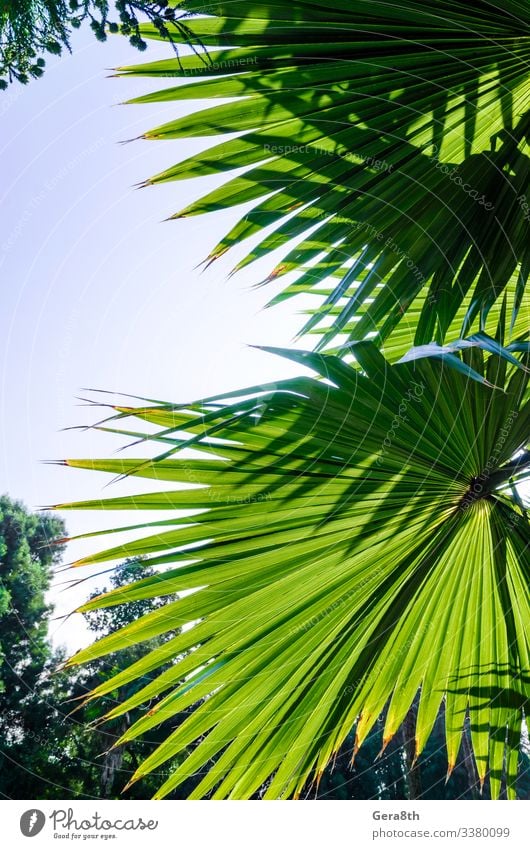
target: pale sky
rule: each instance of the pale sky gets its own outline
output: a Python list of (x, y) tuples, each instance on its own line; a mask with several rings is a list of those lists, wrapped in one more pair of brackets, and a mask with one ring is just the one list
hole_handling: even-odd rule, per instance
[[(211, 178), (137, 190), (133, 185), (210, 143), (206, 140), (120, 143), (199, 105), (190, 102), (145, 106), (120, 106), (120, 101), (165, 85), (149, 79), (111, 79), (106, 68), (168, 56), (170, 48), (155, 43), (142, 55), (117, 35), (102, 46), (87, 29), (73, 39), (74, 54), (50, 61), (44, 77), (24, 87), (15, 84), (0, 96), (0, 276), (2, 284), (0, 319), (0, 400), (1, 404), (0, 491), (22, 500), (31, 508), (53, 503), (140, 491), (143, 483), (132, 480), (105, 489), (110, 477), (42, 463), (65, 457), (110, 456), (121, 444), (119, 439), (82, 431), (61, 432), (62, 428), (95, 422), (99, 414), (77, 405), (82, 387), (93, 387), (181, 402), (298, 373), (299, 367), (248, 347), (248, 343), (289, 346), (300, 322), (296, 303), (261, 311), (275, 288), (253, 289), (270, 265), (255, 266), (228, 281), (226, 276), (239, 255), (233, 254), (201, 274), (195, 267), (236, 219), (235, 211), (166, 223), (161, 221), (216, 184)], [(140, 515), (69, 512), (65, 517), (70, 534), (133, 523)], [(88, 640), (79, 614), (64, 623), (53, 622), (52, 639), (74, 651)], [(68, 613), (86, 598), (95, 583), (86, 583), (74, 589), (57, 588), (52, 595), (57, 614)], [(99, 540), (70, 544), (67, 561), (100, 547)], [(154, 490), (153, 482), (143, 485), (144, 490)]]

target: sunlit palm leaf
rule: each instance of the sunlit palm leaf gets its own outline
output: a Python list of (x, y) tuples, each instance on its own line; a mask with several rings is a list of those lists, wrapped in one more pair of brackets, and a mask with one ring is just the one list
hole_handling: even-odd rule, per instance
[[(207, 6), (197, 1), (180, 4), (191, 12), (205, 11), (218, 17), (190, 19), (189, 36), (210, 52), (122, 69), (124, 74), (179, 77), (182, 84), (138, 98), (134, 102), (225, 98), (229, 101), (181, 118), (147, 133), (145, 138), (159, 139), (240, 134), (167, 170), (147, 182), (154, 183), (248, 168), (176, 215), (191, 215), (258, 201), (210, 253), (212, 259), (251, 236), (254, 244), (238, 268), (279, 248), (285, 255), (270, 277), (294, 272), (297, 276), (275, 300), (299, 293), (319, 293), (319, 283), (331, 276), (332, 290), (321, 302), (304, 330), (318, 328), (324, 346), (339, 332), (354, 340), (376, 333), (380, 342), (389, 338), (412, 307), (419, 311), (415, 344), (443, 340), (463, 301), (470, 301), (458, 334), (484, 327), (488, 310), (516, 274), (519, 280), (519, 306), (530, 268), (530, 209), (528, 199), (530, 108), (530, 15), (526, 2), (427, 3), (267, 2), (236, 2)], [(156, 30), (146, 28), (145, 35), (157, 38)], [(300, 275), (301, 266), (313, 266)]]
[[(505, 299), (497, 299), (484, 318), (484, 322), (478, 322), (491, 337), (499, 336), (504, 341), (526, 341), (530, 334), (530, 304), (526, 298), (521, 305), (521, 275), (516, 271), (507, 284), (505, 290)], [(412, 303), (399, 323), (395, 325), (387, 338), (376, 337), (372, 340), (379, 343), (381, 350), (390, 362), (395, 362), (407, 353), (416, 342), (418, 325), (426, 310), (432, 307), (433, 299), (428, 295), (426, 306), (419, 297)], [(472, 304), (472, 293), (467, 293), (445, 333), (437, 335), (438, 341), (447, 341), (462, 335), (468, 323), (466, 319)], [(350, 337), (354, 336), (355, 322), (348, 322), (343, 331), (337, 335), (334, 346), (329, 353), (343, 353)], [(342, 297), (341, 302), (331, 307), (325, 321), (327, 327), (331, 327), (333, 321), (347, 305), (348, 297)], [(315, 292), (315, 301), (332, 296), (333, 290), (329, 285), (325, 288), (320, 286)], [(306, 315), (313, 316), (325, 312), (321, 306), (304, 310)], [(374, 291), (375, 297), (384, 290), (385, 284), (379, 282)], [(310, 334), (320, 336), (323, 330), (319, 327), (308, 330)], [(359, 312), (363, 314), (369, 309), (369, 305), (362, 307)], [(419, 344), (426, 344), (423, 339)]]
[[(69, 466), (168, 481), (168, 491), (61, 505), (61, 509), (168, 509), (171, 518), (146, 527), (147, 535), (84, 558), (79, 566), (139, 555), (169, 570), (86, 604), (84, 610), (193, 589), (195, 591), (80, 651), (70, 662), (76, 665), (192, 623), (193, 625), (99, 687), (93, 699), (152, 672), (152, 682), (107, 714), (112, 718), (155, 697), (165, 696), (124, 735), (125, 742), (194, 705), (192, 715), (139, 767), (135, 780), (197, 742), (157, 795), (166, 796), (189, 774), (214, 762), (193, 795), (247, 799), (268, 781), (267, 798), (298, 795), (311, 776), (318, 775), (356, 723), (357, 747), (387, 704), (385, 741), (394, 736), (418, 693), (417, 752), (422, 751), (444, 698), (449, 769), (453, 768), (468, 711), (476, 763), (482, 781), (489, 770), (492, 796), (499, 796), (504, 773), (512, 797), (523, 711), (528, 707), (530, 609), (528, 596), (530, 527), (520, 496), (513, 497), (507, 481), (527, 473), (529, 425), (528, 372), (476, 348), (464, 353), (474, 367), (503, 389), (494, 390), (430, 359), (390, 366), (371, 343), (357, 345), (362, 372), (331, 356), (283, 352), (319, 374), (181, 407), (168, 404), (116, 408), (119, 420), (132, 416), (146, 425), (161, 453), (153, 459), (67, 460)], [(142, 436), (143, 425), (106, 424), (118, 433)], [(168, 671), (156, 673), (169, 660), (176, 660)]]

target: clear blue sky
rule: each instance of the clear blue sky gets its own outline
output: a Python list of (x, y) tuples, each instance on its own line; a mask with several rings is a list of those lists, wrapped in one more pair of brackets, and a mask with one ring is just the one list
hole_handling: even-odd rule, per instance
[[(272, 310), (260, 311), (274, 289), (251, 289), (265, 275), (263, 265), (227, 281), (227, 274), (238, 255), (223, 260), (203, 274), (194, 269), (235, 218), (234, 211), (163, 224), (162, 220), (214, 185), (210, 178), (135, 191), (133, 185), (208, 144), (200, 140), (119, 144), (199, 104), (120, 106), (119, 102), (157, 87), (153, 80), (108, 78), (109, 67), (167, 56), (169, 48), (157, 44), (141, 56), (122, 37), (113, 37), (101, 46), (87, 30), (74, 38), (72, 54), (50, 62), (44, 77), (26, 87), (14, 85), (0, 96), (0, 277), (3, 285), (0, 318), (0, 393), (1, 407), (0, 490), (24, 501), (29, 507), (100, 496), (109, 477), (41, 463), (62, 457), (109, 456), (120, 444), (108, 436), (78, 431), (62, 432), (62, 428), (95, 421), (94, 412), (76, 404), (82, 386), (182, 401), (293, 374), (301, 370), (277, 358), (248, 348), (247, 344), (289, 345), (300, 321), (293, 303)], [(70, 534), (129, 523), (131, 514), (71, 513), (65, 516)], [(87, 641), (79, 614), (53, 626), (55, 640), (75, 649)], [(94, 582), (72, 589), (56, 589), (52, 595), (58, 614), (69, 612), (86, 597)], [(68, 560), (95, 549), (97, 543), (78, 542), (70, 545)], [(127, 480), (105, 494), (139, 491), (141, 484)]]

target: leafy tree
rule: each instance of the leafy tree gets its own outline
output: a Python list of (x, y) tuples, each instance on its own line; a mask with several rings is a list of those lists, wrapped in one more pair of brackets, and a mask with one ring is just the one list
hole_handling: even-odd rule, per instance
[(27, 699), (33, 693), (50, 655), (47, 633), (50, 608), (46, 601), (45, 594), (49, 588), (53, 567), (61, 558), (62, 546), (53, 543), (64, 534), (64, 525), (57, 516), (49, 513), (31, 514), (21, 503), (0, 495), (0, 732), (4, 741), (18, 732), (18, 722)]
[[(49, 676), (56, 663), (48, 641), (48, 619), (52, 609), (45, 597), (50, 585), (53, 567), (60, 559), (63, 547), (54, 542), (65, 533), (63, 522), (56, 516), (46, 513), (33, 514), (22, 505), (5, 495), (0, 497), (0, 734), (2, 741), (2, 757), (0, 767), (0, 792), (10, 797), (10, 779), (18, 770), (17, 764), (35, 756), (36, 751), (43, 747), (52, 710), (49, 699)], [(23, 780), (31, 782), (30, 774), (26, 773)]]
[[(162, 701), (128, 731), (127, 739), (144, 734), (183, 710), (193, 711), (134, 774), (142, 779), (180, 753), (189, 753), (155, 795), (172, 794), (195, 769), (209, 769), (191, 795), (239, 798), (299, 796), (353, 734), (353, 753), (357, 758), (384, 711), (383, 749), (403, 733), (408, 795), (421, 796), (421, 760), (442, 712), (449, 774), (472, 748), (478, 782), (493, 797), (516, 795), (522, 724), (529, 706), (529, 525), (527, 505), (517, 485), (530, 476), (529, 314), (530, 228), (529, 9), (521, 0), (422, 3), (276, 2), (221, 1), (213, 10), (198, 0), (186, 0), (187, 38), (195, 49), (191, 55), (120, 69), (126, 75), (175, 76), (181, 84), (137, 98), (134, 102), (221, 98), (227, 102), (175, 120), (144, 134), (153, 139), (227, 135), (210, 148), (146, 181), (155, 183), (246, 168), (174, 217), (255, 203), (210, 253), (210, 262), (251, 236), (254, 242), (238, 268), (278, 251), (284, 255), (267, 279), (285, 278), (274, 302), (300, 294), (311, 295), (313, 305), (301, 332), (316, 334), (318, 353), (282, 352), (317, 374), (191, 404), (116, 405), (116, 415), (158, 425), (153, 459), (69, 461), (72, 466), (167, 480), (169, 491), (70, 505), (93, 509), (168, 509), (172, 518), (144, 538), (97, 553), (84, 563), (144, 555), (152, 567), (172, 563), (164, 578), (120, 589), (120, 602), (196, 589), (168, 606), (163, 617), (150, 614), (74, 656), (72, 667), (190, 624), (171, 644), (178, 661), (135, 695), (133, 702), (125, 692), (107, 718), (117, 720), (142, 698)], [(137, 680), (132, 666), (97, 689), (101, 697)], [(115, 592), (87, 604), (88, 611), (117, 603)], [(158, 654), (147, 650), (143, 661), (151, 671), (160, 666)], [(162, 38), (155, 26), (141, 26), (141, 38)], [(200, 451), (200, 460), (181, 456), (183, 446)], [(179, 482), (200, 484), (202, 488), (174, 489)]]
[[(41, 663), (33, 661), (37, 674), (31, 690), (20, 702), (14, 701), (9, 717), (11, 730), (4, 729), (5, 734), (0, 771), (0, 793), (10, 798), (117, 798), (130, 777), (141, 762), (173, 729), (170, 723), (165, 725), (145, 742), (111, 748), (134, 720), (141, 718), (141, 710), (134, 710), (102, 729), (92, 726), (98, 715), (90, 702), (73, 712), (74, 706), (111, 674), (117, 674), (120, 668), (115, 658), (93, 663), (80, 672), (59, 670), (65, 659), (63, 650), (53, 651), (45, 642)], [(99, 635), (106, 635), (167, 603), (168, 599), (141, 600), (130, 605), (86, 614), (88, 627)], [(138, 561), (128, 561), (111, 576), (110, 587), (117, 591), (131, 581), (152, 578), (155, 573)], [(153, 793), (160, 782), (168, 777), (168, 771), (161, 770), (148, 788), (133, 788), (128, 798), (145, 798), (146, 791)], [(120, 659), (129, 665), (141, 660), (141, 652), (133, 645)], [(150, 679), (146, 675), (128, 689), (131, 696)], [(153, 650), (163, 641), (155, 639), (148, 643)], [(110, 693), (105, 702), (110, 709), (115, 703)], [(43, 623), (51, 611), (49, 607), (43, 610)], [(26, 520), (38, 518), (24, 512)]]
[(0, 795), (4, 798), (26, 799), (43, 798), (67, 798), (71, 789), (81, 785), (83, 781), (78, 762), (72, 759), (72, 750), (68, 725), (65, 719), (65, 705), (69, 695), (68, 680), (66, 676), (57, 674), (57, 668), (64, 660), (64, 652), (54, 651), (48, 646), (47, 655), (42, 664), (33, 690), (12, 710), (13, 722), (9, 733), (3, 738), (0, 753)]
[(70, 37), (73, 30), (88, 22), (98, 40), (103, 41), (107, 39), (107, 32), (121, 32), (128, 37), (131, 44), (142, 51), (146, 48), (146, 43), (141, 36), (138, 21), (142, 18), (149, 20), (159, 33), (170, 40), (174, 29), (183, 33), (184, 29), (175, 10), (167, 0), (146, 0), (115, 0), (111, 2), (104, 0), (0, 0), (0, 89), (5, 89), (10, 81), (17, 80), (22, 83), (43, 75), (46, 54), (59, 54), (65, 49), (70, 50)]

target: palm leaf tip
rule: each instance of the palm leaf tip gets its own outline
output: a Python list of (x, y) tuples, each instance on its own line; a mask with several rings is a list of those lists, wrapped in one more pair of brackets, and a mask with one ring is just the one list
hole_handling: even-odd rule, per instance
[[(292, 352), (293, 357), (318, 372), (316, 377), (285, 381), (264, 395), (254, 386), (222, 401), (194, 405), (197, 414), (184, 425), (174, 404), (137, 408), (137, 421), (161, 427), (163, 452), (140, 464), (134, 459), (78, 461), (76, 467), (168, 481), (167, 491), (68, 505), (84, 509), (166, 509), (169, 520), (134, 525), (148, 534), (87, 557), (90, 564), (139, 555), (161, 570), (155, 577), (120, 589), (95, 602), (102, 606), (195, 589), (76, 654), (71, 662), (80, 663), (165, 634), (169, 639), (97, 689), (99, 697), (147, 674), (149, 683), (114, 707), (113, 716), (156, 699), (156, 710), (143, 716), (126, 734), (131, 740), (169, 718), (188, 714), (166, 741), (141, 766), (142, 775), (187, 752), (156, 796), (170, 795), (186, 777), (210, 765), (192, 797), (249, 798), (266, 784), (265, 799), (300, 795), (309, 780), (322, 770), (355, 725), (355, 755), (380, 713), (386, 711), (385, 741), (397, 732), (412, 704), (417, 701), (417, 754), (421, 754), (443, 702), (449, 758), (455, 760), (467, 714), (479, 773), (492, 772), (491, 793), (498, 796), (503, 782), (512, 787), (518, 764), (508, 755), (519, 747), (515, 729), (528, 705), (528, 548), (530, 532), (526, 517), (506, 486), (485, 485), (463, 508), (463, 500), (483, 473), (506, 468), (527, 438), (530, 413), (526, 373), (491, 353), (490, 359), (504, 376), (503, 391), (494, 390), (430, 358), (391, 366), (372, 345), (363, 342), (361, 371), (330, 355)], [(182, 456), (180, 449), (191, 442), (199, 455), (195, 460)], [(168, 448), (174, 427), (189, 434)], [(145, 435), (157, 445), (158, 433)], [(185, 511), (206, 508), (191, 517)], [(201, 488), (182, 488), (191, 481)]]

